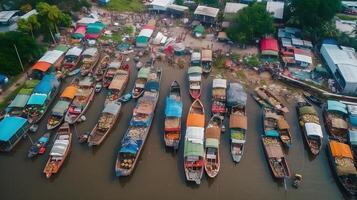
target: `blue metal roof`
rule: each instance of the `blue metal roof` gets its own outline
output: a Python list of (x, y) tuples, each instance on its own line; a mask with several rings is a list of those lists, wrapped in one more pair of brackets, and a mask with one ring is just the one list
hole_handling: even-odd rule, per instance
[(48, 74), (44, 76), (38, 85), (37, 84), (33, 92), (33, 93), (48, 94), (52, 89), (54, 85), (53, 82), (55, 78), (55, 75), (53, 74)]
[(357, 131), (351, 130), (349, 130), (349, 140), (352, 146), (353, 145), (357, 145)]
[(2, 141), (6, 142), (10, 140), (12, 136), (16, 134), (16, 132), (20, 129), (27, 123), (27, 119), (19, 117), (7, 117), (0, 121), (0, 141)]
[(351, 125), (356, 126), (357, 126), (357, 116), (355, 115), (351, 115), (349, 116), (349, 120), (351, 124)]
[(173, 99), (169, 97), (166, 98), (166, 102), (165, 115), (168, 117), (181, 117), (182, 113), (182, 102), (180, 102), (175, 99)]
[(45, 102), (47, 98), (47, 95), (45, 94), (32, 94), (29, 100), (28, 99), (27, 105), (43, 105)]
[(349, 113), (347, 111), (347, 106), (344, 104), (340, 102), (332, 100), (328, 100), (327, 103), (327, 110), (330, 111), (340, 112), (344, 114), (345, 114)]

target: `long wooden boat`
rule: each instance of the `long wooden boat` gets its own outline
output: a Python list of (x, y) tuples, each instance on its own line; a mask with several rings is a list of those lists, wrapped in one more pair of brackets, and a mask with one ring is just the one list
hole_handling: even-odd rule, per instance
[(161, 69), (157, 69), (152, 66), (147, 85), (146, 83), (145, 91), (142, 97), (139, 98), (136, 107), (134, 108), (133, 115), (126, 133), (121, 141), (121, 146), (117, 154), (115, 168), (116, 176), (129, 176), (133, 171), (137, 163), (142, 150), (147, 138), (153, 119), (156, 107), (158, 101), (160, 88), (160, 84), (162, 73)]
[(318, 106), (321, 106), (322, 105), (322, 101), (318, 98), (314, 96), (309, 93), (305, 92), (303, 92), (304, 97), (311, 102)]
[(106, 104), (104, 109), (100, 115), (98, 122), (90, 133), (87, 141), (89, 146), (97, 146), (101, 144), (106, 137), (111, 131), (113, 127), (114, 127), (119, 116), (119, 115), (121, 108), (121, 103), (119, 102), (114, 102)]
[(65, 88), (61, 95), (59, 100), (52, 109), (51, 111), (51, 115), (48, 120), (47, 123), (47, 130), (51, 130), (58, 127), (64, 121), (65, 115), (69, 107), (77, 92), (78, 88), (79, 79), (75, 78), (70, 85)]
[(80, 70), (80, 74), (83, 76), (85, 76), (89, 74), (89, 73), (93, 73), (95, 67), (98, 63), (100, 57), (100, 53), (97, 48), (91, 47), (93, 48), (87, 48), (87, 49), (83, 51), (82, 56)]
[(49, 158), (43, 171), (46, 176), (46, 178), (50, 178), (53, 174), (59, 173), (58, 172), (69, 154), (71, 148), (72, 138), (72, 134), (68, 123), (64, 123), (57, 131), (55, 140), (49, 155)]
[(172, 147), (176, 150), (178, 149), (180, 140), (181, 138), (181, 128), (182, 106), (183, 108), (182, 101), (181, 92), (179, 83), (177, 81), (173, 81), (170, 87), (170, 91), (168, 97), (166, 98), (165, 117), (164, 137), (165, 145), (168, 147)]
[(279, 130), (280, 139), (284, 145), (285, 146), (289, 148), (292, 144), (292, 138), (290, 130), (290, 127), (288, 123), (285, 119), (283, 115), (282, 114), (280, 118), (277, 122), (277, 123)]
[(150, 68), (148, 67), (143, 67), (139, 70), (137, 78), (135, 82), (134, 87), (132, 91), (132, 97), (135, 99), (139, 98), (143, 93), (144, 91), (145, 85), (147, 81), (150, 70)]
[(103, 87), (107, 88), (110, 84), (114, 77), (117, 71), (121, 66), (122, 64), (122, 60), (115, 60), (111, 62), (108, 66), (103, 78)]
[(34, 124), (39, 122), (42, 118), (51, 104), (54, 100), (58, 93), (60, 89), (60, 82), (54, 74), (46, 74), (42, 79), (38, 85), (34, 89), (33, 93), (29, 99), (25, 108), (24, 113), (27, 117), (29, 122)]
[(203, 49), (201, 52), (201, 61), (202, 65), (203, 73), (210, 73), (212, 70), (212, 50), (208, 49)]
[(103, 80), (104, 75), (106, 71), (110, 60), (110, 56), (106, 54), (104, 54), (100, 60), (97, 68), (95, 68), (94, 76), (96, 81), (98, 82)]
[(130, 69), (129, 65), (125, 64), (127, 65), (122, 65), (117, 71), (113, 78), (110, 85), (108, 87), (109, 91), (105, 101), (105, 103), (116, 101), (120, 98), (124, 91), (128, 83), (130, 76)]
[(225, 115), (226, 111), (226, 98), (227, 80), (225, 79), (213, 79), (212, 90), (212, 108), (211, 106), (212, 114), (214, 115), (216, 114), (222, 116), (222, 117)]
[(70, 124), (73, 124), (85, 113), (93, 99), (95, 91), (94, 86), (94, 79), (91, 77), (85, 77), (85, 78), (79, 81), (79, 87), (77, 92), (73, 100), (68, 109), (64, 120)]
[(201, 94), (202, 74), (202, 69), (201, 67), (193, 66), (194, 67), (189, 67), (188, 72), (189, 90), (190, 95), (193, 99), (197, 99), (200, 98)]
[(30, 148), (27, 155), (29, 157), (27, 158), (32, 158), (39, 154), (44, 154), (46, 150), (46, 147), (49, 141), (50, 137), (50, 133), (46, 133), (38, 139)]
[(331, 139), (334, 139), (344, 143), (348, 142), (347, 141), (348, 131), (347, 114), (348, 114), (346, 105), (338, 101), (330, 100), (328, 100), (324, 107), (324, 110), (323, 114), (328, 133)]
[(282, 111), (284, 113), (285, 113), (289, 112), (288, 108), (282, 103), (281, 102), (277, 97), (268, 90), (262, 87), (257, 87), (255, 90), (256, 94), (262, 99), (272, 106), (276, 109)]
[(205, 170), (207, 174), (210, 178), (212, 178), (216, 177), (220, 170), (220, 146), (219, 148), (221, 131), (222, 122), (222, 118), (218, 115), (214, 115), (210, 120), (207, 127), (206, 126), (205, 135)]
[(291, 135), (289, 126), (283, 115), (282, 115), (280, 111), (276, 110), (277, 109), (264, 108), (264, 120), (263, 118), (264, 124), (264, 130), (267, 135), (272, 134), (269, 136), (279, 137), (281, 141), (284, 145), (286, 147), (290, 147), (292, 143)]
[(244, 149), (246, 141), (246, 134), (248, 126), (246, 112), (245, 105), (241, 105), (231, 108), (229, 123), (229, 124), (231, 143), (231, 152), (232, 158), (234, 162), (239, 163), (244, 153)]
[(204, 133), (205, 113), (204, 108), (202, 102), (197, 98), (192, 104), (189, 111), (187, 119), (185, 140), (184, 147), (184, 166), (186, 178), (187, 181), (191, 181), (197, 183), (195, 184), (200, 184), (204, 169), (204, 163), (205, 155), (203, 143), (204, 143)]
[(314, 156), (318, 155), (321, 151), (322, 145), (323, 134), (318, 114), (315, 108), (309, 103), (303, 99), (299, 99), (296, 106), (297, 111), (299, 118), (299, 124), (304, 136), (304, 139), (310, 151), (310, 153)]
[(357, 196), (357, 172), (354, 159), (350, 147), (346, 144), (334, 140), (330, 140), (328, 144), (327, 151), (329, 162), (332, 170), (339, 184), (344, 192), (350, 196)]
[(265, 154), (268, 162), (268, 164), (274, 177), (278, 179), (283, 179), (289, 177), (290, 177), (290, 170), (281, 145), (279, 140), (276, 137), (262, 136), (262, 142), (264, 149)]
[(83, 49), (79, 47), (75, 46), (68, 50), (64, 57), (63, 62), (63, 69), (65, 73), (70, 72), (71, 72), (76, 69), (79, 65), (81, 59), (81, 55), (83, 51)]
[(27, 120), (27, 119), (21, 117), (13, 116), (7, 116), (9, 117), (4, 117), (0, 122), (0, 128), (1, 132), (0, 137), (0, 151), (5, 152), (10, 152), (21, 139), (26, 134), (30, 127), (30, 125)]

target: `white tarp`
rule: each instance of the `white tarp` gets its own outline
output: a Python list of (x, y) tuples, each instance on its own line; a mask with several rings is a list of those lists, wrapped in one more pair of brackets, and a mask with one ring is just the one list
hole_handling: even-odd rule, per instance
[(77, 21), (77, 23), (82, 24), (88, 24), (97, 22), (100, 21), (96, 18), (83, 17), (83, 18)]
[(142, 29), (139, 34), (138, 37), (142, 36), (150, 38), (154, 31), (151, 29)]
[(247, 141), (244, 140), (232, 139), (232, 143), (243, 144)]
[(204, 128), (200, 127), (187, 127), (185, 138), (187, 140), (193, 142), (191, 143), (196, 143), (203, 144), (204, 138)]
[(94, 56), (98, 51), (98, 49), (96, 48), (87, 48), (89, 49), (85, 49), (82, 54), (84, 56), (88, 55), (89, 56)]
[(227, 86), (227, 80), (225, 79), (214, 79), (213, 82), (213, 88), (226, 88)]
[(74, 48), (69, 49), (66, 54), (66, 56), (80, 56), (83, 50), (81, 48), (77, 47), (72, 47)]
[(191, 56), (191, 61), (195, 61), (199, 60), (200, 62), (201, 58), (201, 53), (199, 52), (193, 52)]
[(67, 148), (69, 144), (69, 140), (56, 140), (51, 150), (50, 155), (53, 156), (63, 156), (66, 151)]
[(189, 76), (189, 81), (201, 81), (201, 76)]
[(164, 37), (164, 35), (160, 32), (158, 32), (154, 40), (153, 39), (153, 44), (157, 45), (161, 43), (161, 42)]
[(114, 61), (110, 63), (108, 67), (109, 68), (117, 69), (121, 66), (121, 62), (118, 61)]
[(52, 64), (56, 63), (57, 60), (62, 56), (64, 52), (57, 50), (53, 50), (51, 51), (47, 51), (39, 60), (39, 61), (46, 62)]
[(347, 105), (348, 111), (349, 113), (353, 115), (357, 115), (357, 105)]
[(323, 136), (322, 130), (320, 125), (319, 125), (315, 123), (305, 123), (305, 128), (308, 136), (318, 136), (322, 138)]
[(301, 54), (294, 54), (295, 60), (299, 62), (302, 62), (312, 64), (312, 60), (311, 56), (309, 56)]

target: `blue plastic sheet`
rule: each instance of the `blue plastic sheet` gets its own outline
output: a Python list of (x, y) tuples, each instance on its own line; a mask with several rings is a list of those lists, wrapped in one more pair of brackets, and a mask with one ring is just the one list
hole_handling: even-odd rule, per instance
[(55, 75), (53, 74), (48, 74), (44, 76), (38, 85), (37, 84), (33, 92), (33, 93), (48, 94), (52, 89), (54, 85), (55, 77)]
[(265, 131), (265, 133), (266, 136), (275, 137), (279, 137), (279, 134), (277, 130), (269, 130)]
[(155, 81), (150, 81), (146, 83), (145, 86), (145, 90), (148, 91), (158, 91), (160, 86), (159, 82)]
[(8, 142), (18, 131), (28, 123), (27, 120), (27, 119), (19, 117), (6, 117), (1, 121), (0, 122), (0, 141)]
[(47, 98), (47, 95), (45, 94), (32, 94), (29, 100), (28, 99), (27, 105), (43, 105), (45, 102)]
[(168, 97), (166, 98), (166, 102), (165, 115), (168, 117), (181, 117), (182, 115), (182, 102), (179, 102), (174, 99)]

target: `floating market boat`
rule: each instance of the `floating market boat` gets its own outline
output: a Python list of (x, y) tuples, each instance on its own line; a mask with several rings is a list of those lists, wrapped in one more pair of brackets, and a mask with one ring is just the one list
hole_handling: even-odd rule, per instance
[(221, 131), (222, 121), (221, 117), (217, 115), (214, 115), (210, 120), (207, 127), (206, 126), (205, 135), (205, 162), (204, 160), (205, 166), (205, 170), (207, 174), (210, 178), (212, 178), (216, 177), (220, 170), (220, 150), (219, 148)]
[(120, 98), (124, 91), (128, 83), (128, 82), (130, 75), (130, 69), (129, 65), (122, 65), (116, 72), (116, 73), (113, 78), (113, 79), (108, 87), (109, 91), (105, 101), (105, 103), (116, 101)]
[(246, 134), (248, 126), (247, 122), (247, 118), (245, 109), (245, 105), (240, 105), (232, 108), (230, 114), (229, 124), (231, 141), (231, 153), (233, 161), (239, 163), (244, 153), (244, 148), (246, 141)]
[(79, 81), (79, 87), (75, 96), (67, 111), (65, 118), (65, 121), (69, 123), (70, 124), (74, 124), (86, 111), (93, 99), (94, 93), (95, 93), (94, 84), (94, 79), (91, 77), (86, 77)]
[(117, 119), (118, 119), (121, 108), (121, 103), (119, 102), (111, 102), (107, 104), (106, 104), (104, 109), (100, 115), (98, 122), (93, 129), (90, 134), (88, 138), (88, 145), (91, 146), (95, 146), (93, 145), (99, 146), (110, 132), (116, 123)]
[(97, 48), (95, 48), (91, 47), (93, 48), (88, 48), (83, 51), (82, 56), (80, 71), (81, 76), (85, 76), (89, 74), (89, 73), (93, 73), (93, 70), (94, 68), (97, 64), (99, 60), (100, 56), (100, 54)]
[(95, 79), (97, 82), (102, 81), (106, 70), (107, 70), (108, 65), (110, 60), (110, 56), (106, 54), (104, 54), (100, 60), (98, 66), (95, 70), (94, 75)]
[(334, 140), (330, 140), (328, 144), (328, 148), (327, 149), (329, 161), (331, 167), (338, 181), (344, 192), (351, 196), (357, 196), (357, 172), (354, 158), (353, 157), (351, 149), (348, 145)]
[(214, 115), (216, 114), (220, 116), (224, 117), (224, 116), (226, 112), (226, 96), (227, 80), (225, 79), (213, 79), (212, 92), (212, 114)]
[(201, 52), (201, 61), (203, 73), (210, 73), (212, 70), (212, 50), (208, 49), (203, 49)]
[(46, 133), (38, 139), (31, 147), (28, 152), (28, 158), (31, 158), (39, 154), (41, 155), (45, 153), (47, 144), (48, 144), (50, 136), (50, 133)]
[(349, 116), (349, 123), (348, 140), (350, 146), (354, 155), (354, 159), (357, 160), (357, 105), (347, 105)]
[(111, 82), (113, 79), (116, 73), (119, 69), (121, 67), (122, 63), (121, 61), (116, 60), (112, 62), (111, 62), (108, 67), (103, 78), (103, 87), (107, 88), (111, 83)]
[(201, 94), (202, 70), (202, 68), (197, 66), (193, 66), (188, 68), (189, 89), (190, 96), (194, 99), (196, 99), (200, 98)]
[(161, 69), (157, 69), (152, 66), (148, 79), (143, 96), (139, 98), (136, 107), (134, 108), (133, 115), (126, 133), (125, 134), (121, 141), (121, 146), (118, 152), (116, 160), (115, 168), (116, 176), (129, 176), (133, 171), (135, 167), (148, 135), (153, 119), (156, 106), (159, 96), (161, 75)]
[(283, 152), (282, 146), (281, 146), (280, 142), (277, 137), (266, 136), (262, 136), (262, 142), (268, 163), (272, 172), (273, 176), (278, 179), (284, 179), (288, 177), (290, 177), (290, 170), (288, 166), (287, 161)]
[(46, 74), (34, 89), (32, 94), (29, 99), (24, 110), (24, 115), (27, 115), (27, 118), (30, 123), (35, 123), (39, 122), (44, 115), (59, 91), (60, 82), (59, 81), (54, 74)]
[(259, 97), (265, 101), (276, 109), (282, 111), (284, 113), (285, 113), (289, 112), (288, 108), (281, 103), (279, 99), (268, 90), (262, 87), (257, 87), (255, 90), (255, 91), (258, 96)]
[(191, 61), (190, 65), (193, 66), (197, 66), (201, 67), (201, 52), (197, 50), (196, 50), (192, 52), (191, 57)]
[(299, 116), (299, 124), (302, 131), (304, 135), (304, 138), (307, 144), (312, 155), (316, 156), (317, 155), (318, 155), (321, 149), (322, 145), (323, 134), (319, 119), (318, 114), (315, 108), (309, 103), (303, 99), (299, 99), (296, 106), (297, 112)]
[(165, 118), (164, 137), (165, 145), (168, 147), (172, 147), (176, 150), (178, 149), (180, 140), (181, 138), (181, 127), (182, 107), (183, 107), (180, 87), (179, 83), (177, 81), (173, 81), (171, 85), (169, 94), (167, 98), (166, 97)]
[(196, 99), (191, 105), (187, 119), (185, 140), (184, 145), (184, 166), (186, 178), (187, 181), (192, 181), (196, 183), (196, 184), (200, 184), (204, 169), (204, 163), (205, 155), (203, 143), (204, 143), (204, 133), (205, 113), (204, 108), (200, 100)]
[(10, 152), (14, 147), (27, 132), (29, 129), (30, 125), (27, 120), (27, 119), (21, 117), (13, 116), (3, 118), (0, 122), (0, 151), (5, 152)]
[(150, 68), (148, 67), (141, 67), (138, 73), (137, 79), (136, 79), (132, 93), (132, 97), (135, 99), (139, 98), (143, 93), (144, 91), (145, 85), (147, 81), (148, 76), (150, 71)]
[(58, 127), (64, 121), (65, 115), (69, 107), (77, 92), (78, 88), (79, 79), (75, 78), (70, 85), (66, 87), (60, 96), (59, 100), (52, 109), (51, 111), (51, 115), (48, 120), (47, 125), (47, 130), (51, 130)]
[(49, 158), (47, 162), (43, 172), (45, 173), (46, 177), (46, 178), (50, 178), (53, 174), (59, 173), (58, 172), (69, 154), (71, 147), (72, 138), (72, 134), (68, 123), (65, 123), (61, 125), (56, 134), (56, 138), (55, 139), (51, 150), (49, 154)]
[(64, 71), (71, 72), (76, 69), (79, 65), (79, 63), (81, 59), (81, 55), (83, 51), (83, 49), (79, 47), (75, 46), (75, 47), (70, 48), (65, 55), (63, 61), (63, 65)]
[(347, 116), (348, 114), (346, 105), (340, 102), (332, 100), (328, 100), (325, 106), (324, 113), (324, 117), (326, 126), (331, 139), (339, 140), (341, 142), (346, 143), (347, 141), (348, 126), (347, 121)]
[(118, 99), (118, 102), (125, 103), (131, 100), (132, 96), (130, 93), (126, 93), (128, 94), (125, 94)]

